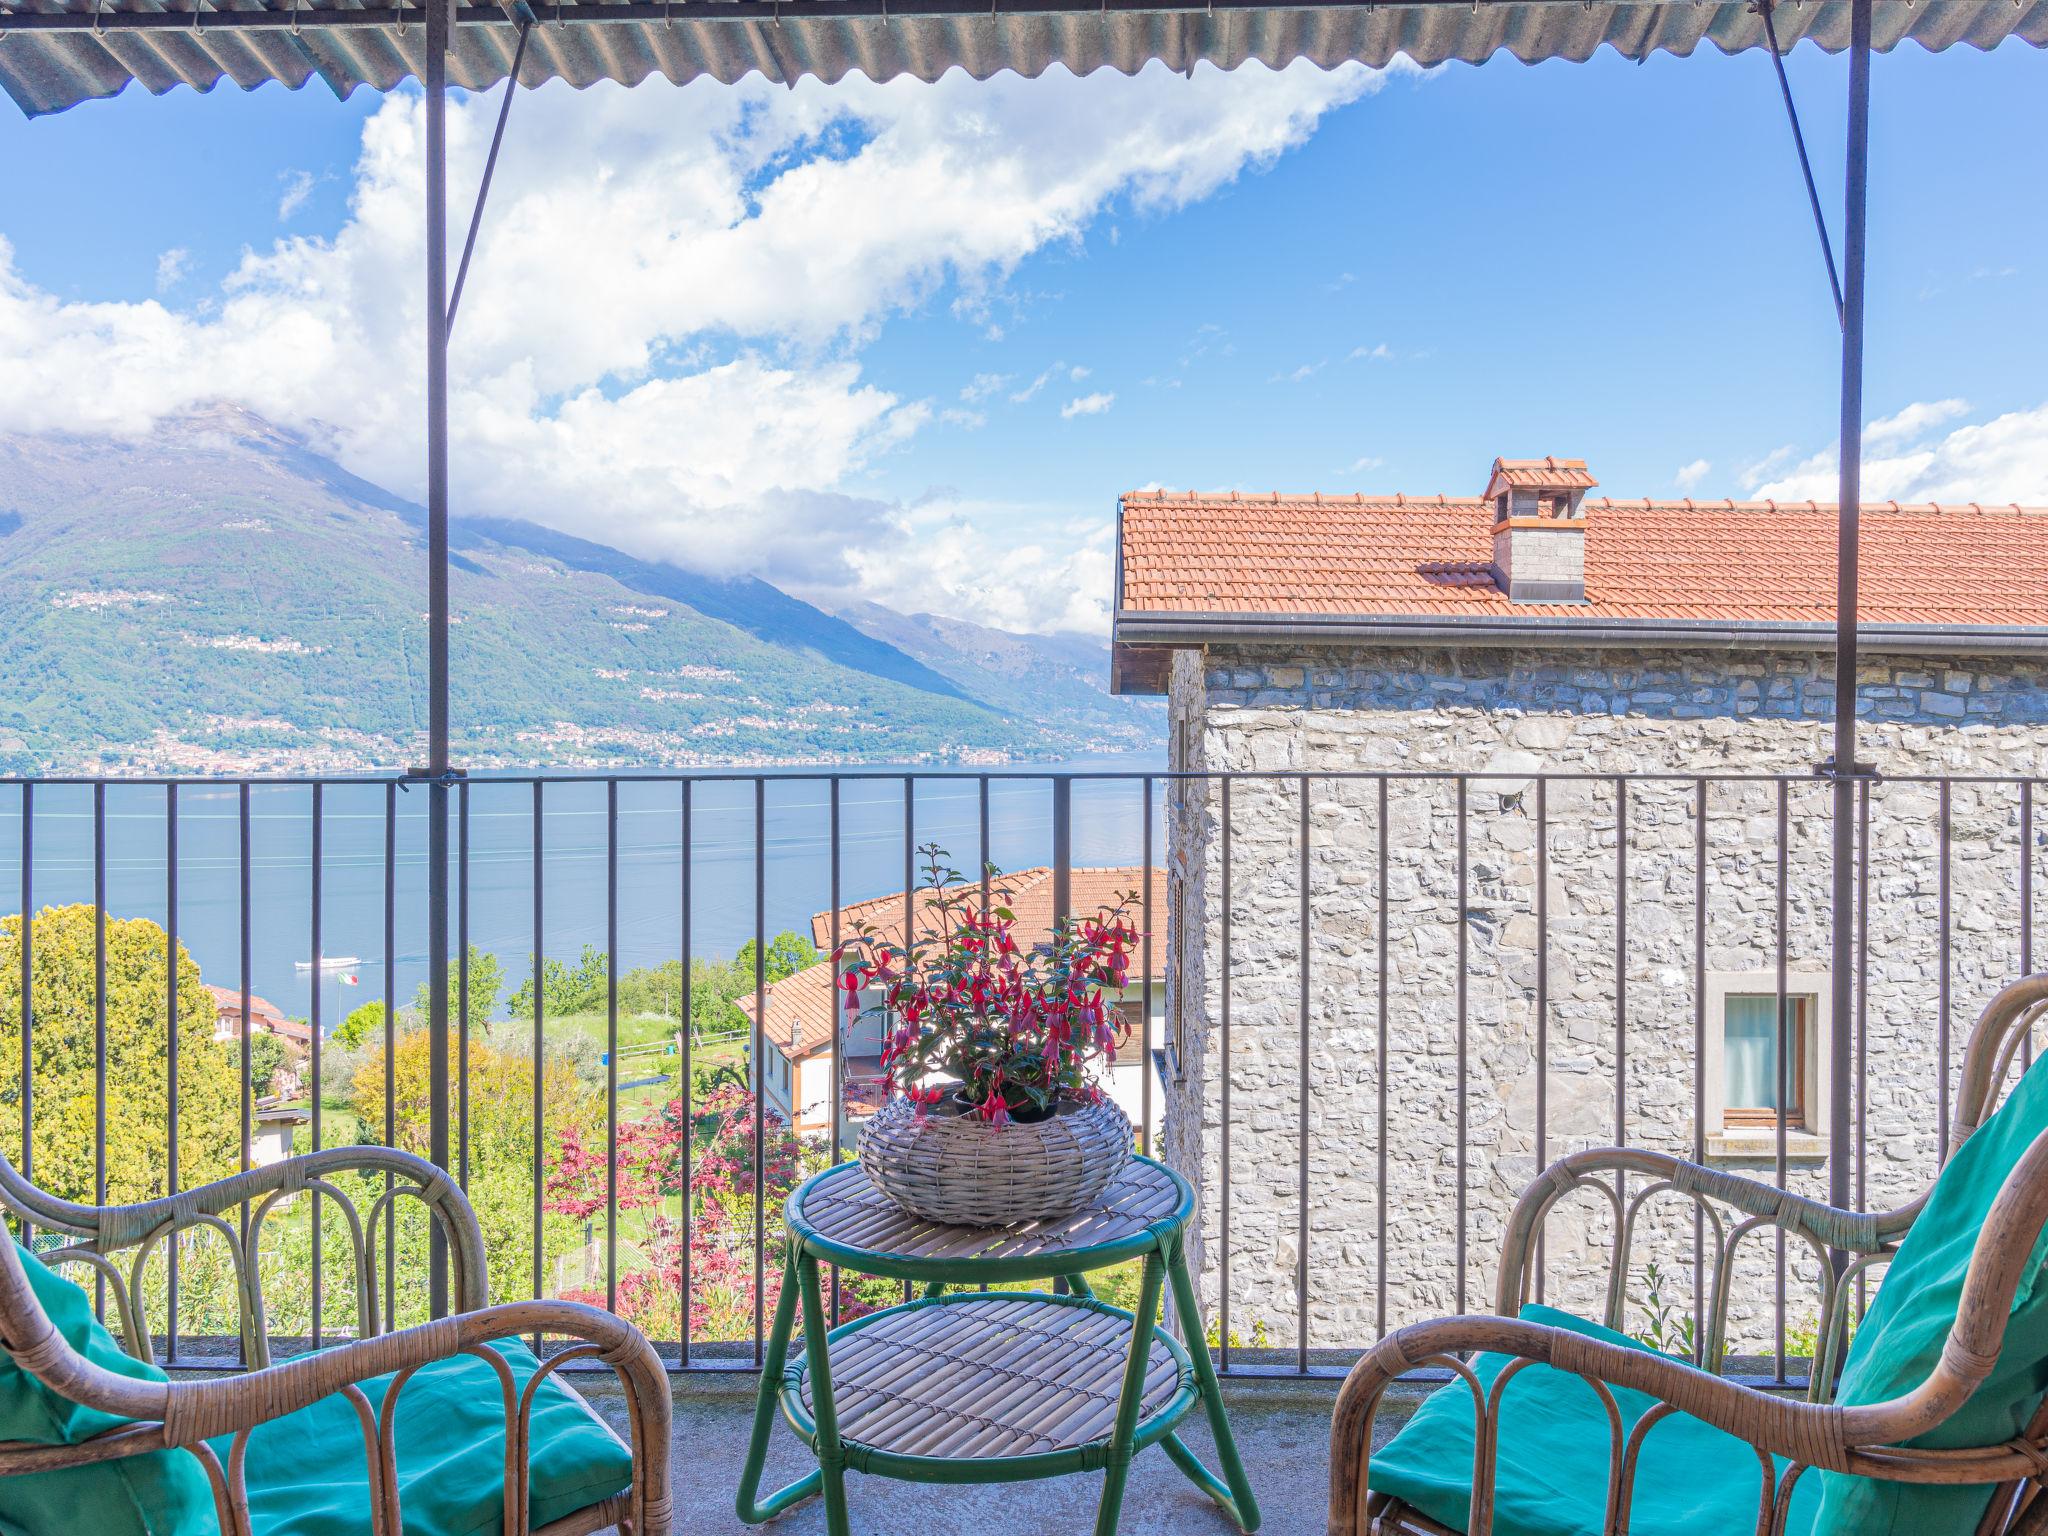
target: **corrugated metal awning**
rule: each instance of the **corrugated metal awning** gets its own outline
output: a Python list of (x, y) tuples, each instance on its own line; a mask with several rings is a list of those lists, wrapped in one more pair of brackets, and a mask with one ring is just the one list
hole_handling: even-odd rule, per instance
[[(1252, 59), (1276, 68), (1304, 58), (1326, 68), (1352, 60), (1379, 67), (1401, 54), (1422, 65), (1483, 61), (1504, 50), (1527, 64), (1553, 58), (1585, 61), (1604, 45), (1636, 61), (1660, 51), (1686, 56), (1705, 43), (1729, 53), (1766, 46), (1762, 21), (1750, 4), (1655, 0), (1603, 5), (1577, 0), (1438, 0), (1396, 5), (1320, 0), (1284, 7), (1238, 0), (1168, 11), (1155, 0), (991, 0), (986, 7), (945, 0), (536, 0), (537, 24), (520, 77), (528, 87), (558, 77), (580, 87), (608, 79), (633, 84), (657, 74), (679, 84), (705, 75), (729, 83), (755, 72), (782, 83), (810, 75), (831, 83), (854, 71), (880, 81), (907, 74), (930, 82), (956, 66), (981, 79), (1006, 69), (1034, 77), (1057, 63), (1080, 75), (1105, 67), (1132, 74), (1154, 59), (1185, 72), (1204, 60), (1227, 70)], [(226, 80), (248, 89), (271, 80), (298, 87), (317, 77), (343, 97), (362, 84), (383, 91), (420, 72), (425, 12), (419, 3), (370, 6), (339, 0), (0, 0), (0, 87), (31, 116), (114, 94), (134, 80), (154, 94), (184, 83), (205, 91)], [(1989, 49), (2010, 36), (2048, 46), (2048, 0), (1876, 0), (1873, 43), (1881, 51), (1910, 40), (1933, 51), (1964, 43)], [(517, 44), (509, 8), (459, 1), (450, 82), (477, 91), (503, 80)], [(1784, 48), (1804, 37), (1833, 52), (1849, 46), (1849, 0), (1800, 5), (1781, 0), (1776, 25)]]

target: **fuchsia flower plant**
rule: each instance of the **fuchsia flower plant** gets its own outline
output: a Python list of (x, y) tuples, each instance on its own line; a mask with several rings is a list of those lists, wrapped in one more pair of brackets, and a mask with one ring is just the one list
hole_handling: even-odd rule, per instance
[[(918, 849), (924, 860), (923, 905), (929, 915), (903, 945), (890, 941), (869, 923), (840, 948), (843, 1007), (850, 1018), (877, 1018), (883, 1029), (882, 1066), (894, 1088), (928, 1111), (941, 1106), (950, 1089), (965, 1109), (992, 1125), (1044, 1118), (1062, 1101), (1100, 1098), (1094, 1072), (1114, 1057), (1126, 1034), (1104, 990), (1124, 988), (1140, 935), (1128, 916), (1136, 893), (1121, 894), (1112, 907), (1056, 920), (1049, 940), (1024, 950), (1014, 936), (1016, 917), (991, 865), (985, 910), (981, 883), (970, 883), (946, 865), (944, 850), (934, 843)], [(872, 987), (881, 995), (864, 1007), (860, 996)]]

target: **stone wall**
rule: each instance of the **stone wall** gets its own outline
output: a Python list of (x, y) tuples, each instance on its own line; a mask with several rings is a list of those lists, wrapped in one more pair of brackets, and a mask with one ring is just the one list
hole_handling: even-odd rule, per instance
[[(1227, 1246), (1230, 1331), (1244, 1344), (1295, 1340), (1302, 1096), (1302, 770), (1362, 773), (1308, 784), (1308, 1322), (1312, 1346), (1358, 1346), (1389, 1326), (1456, 1309), (1491, 1310), (1500, 1234), (1515, 1198), (1545, 1160), (1618, 1140), (1692, 1154), (1697, 1094), (1719, 1097), (1694, 1040), (1704, 982), (1769, 992), (1778, 952), (1781, 803), (1784, 952), (1796, 989), (1827, 993), (1832, 793), (1810, 771), (1828, 751), (1834, 697), (1827, 658), (1793, 654), (1328, 650), (1303, 654), (1245, 648), (1177, 654), (1171, 678), (1174, 768), (1273, 774), (1230, 783), (1227, 912), (1222, 781), (1183, 781), (1168, 799), (1171, 888), (1179, 937), (1166, 1007), (1173, 1051), (1163, 1145), (1202, 1195), (1197, 1247), (1209, 1306), (1221, 1302)], [(1858, 679), (1863, 755), (1890, 777), (1872, 790), (1862, 1180), (1872, 1206), (1903, 1201), (1926, 1183), (1939, 1155), (1944, 1037), (1951, 1079), (1976, 1011), (2019, 968), (2020, 789), (2012, 782), (1939, 786), (1909, 775), (2048, 775), (2048, 667), (1987, 657), (1968, 661), (1877, 660)], [(1612, 1220), (1587, 1201), (1551, 1223), (1544, 1274), (1548, 1299), (1598, 1317)], [(1746, 1352), (1774, 1348), (1774, 1253), (1768, 1241), (1739, 1250), (1732, 1338)], [(1669, 1199), (1648, 1209), (1673, 1304), (1691, 1309), (1691, 1209)], [(1793, 1137), (1792, 1187), (1825, 1195), (1825, 1107), (1814, 1103), (1816, 1137)], [(1817, 1314), (1811, 1260), (1792, 1254), (1787, 1312), (1794, 1334)], [(2048, 794), (2037, 788), (2030, 871), (2048, 912)], [(1717, 1160), (1769, 1178), (1771, 1155), (1742, 1157), (1709, 1110)], [(1706, 784), (1704, 870), (1696, 856), (1701, 789), (1693, 775), (1766, 775)], [(1547, 946), (1538, 921), (1539, 817), (1545, 834)], [(1460, 907), (1459, 773), (1504, 775), (1463, 781), (1464, 899)], [(1226, 967), (1229, 1217), (1224, 1238)], [(1948, 821), (1948, 944), (1943, 947), (1943, 817)], [(1547, 993), (1539, 1050), (1538, 976), (1547, 947)], [(1704, 978), (1693, 952), (1704, 884)], [(1616, 835), (1625, 796), (1626, 853)]]

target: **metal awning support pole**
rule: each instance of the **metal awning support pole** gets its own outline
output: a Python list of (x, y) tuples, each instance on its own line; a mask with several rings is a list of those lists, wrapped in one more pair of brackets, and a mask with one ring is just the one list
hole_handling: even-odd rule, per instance
[(1871, 0), (1853, 0), (1844, 223), (1845, 282), (1843, 286), (1837, 563), (1838, 573), (1834, 754), (1832, 759), (1833, 807), (1829, 1169), (1830, 1202), (1841, 1209), (1850, 1204), (1852, 1021), (1854, 999), (1855, 797), (1860, 768), (1856, 760), (1858, 552), (1859, 535), (1871, 27)]
[[(448, 325), (446, 126), (447, 59), (452, 33), (454, 0), (435, 0), (427, 6), (425, 76), (426, 206), (427, 457), (429, 682), (429, 750), (428, 905), (429, 911), (430, 1157), (439, 1168), (450, 1167), (449, 1058), (449, 766)], [(430, 1314), (438, 1319), (447, 1313), (447, 1258), (444, 1239), (435, 1223), (430, 1278)]]

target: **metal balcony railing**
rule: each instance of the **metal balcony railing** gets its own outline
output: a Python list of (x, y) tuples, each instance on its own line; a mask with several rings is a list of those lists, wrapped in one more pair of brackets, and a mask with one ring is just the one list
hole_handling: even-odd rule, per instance
[[(1828, 963), (1829, 786), (1795, 775), (1038, 771), (479, 776), (451, 791), (449, 1080), (425, 1067), (426, 800), (400, 778), (0, 780), (0, 876), (35, 923), (0, 931), (0, 1028), (17, 1034), (0, 1086), (9, 1155), (56, 1193), (101, 1204), (137, 1199), (297, 1148), (364, 1140), (419, 1147), (438, 1098), (451, 1126), (450, 1165), (483, 1213), (496, 1296), (572, 1293), (635, 1316), (681, 1370), (755, 1364), (779, 1272), (779, 1198), (807, 1169), (844, 1158), (882, 1086), (829, 1048), (830, 1130), (798, 1139), (770, 1109), (781, 1067), (761, 1021), (778, 972), (837, 948), (847, 904), (911, 891), (919, 844), (939, 842), (960, 868), (1050, 866), (1057, 908), (1068, 908), (1077, 866), (1130, 868), (1145, 940), (1134, 984), (1141, 1145), (1183, 1167), (1201, 1191), (1199, 1274), (1226, 1371), (1330, 1375), (1391, 1326), (1431, 1312), (1491, 1307), (1491, 1249), (1515, 1191), (1550, 1160), (1581, 1145), (1646, 1140), (1700, 1160), (1749, 1162), (1788, 1189), (1805, 1185), (1845, 1116), (1856, 1200), (1882, 1206), (1920, 1186), (1943, 1154), (1959, 1036), (1995, 983), (2033, 968), (2038, 782), (2019, 778), (1894, 778), (1857, 785), (1854, 1016), (1829, 1020), (1808, 974)], [(315, 1191), (263, 1256), (274, 1331), (318, 1342), (351, 1328), (350, 1234)], [(234, 1351), (204, 1233), (174, 1242), (143, 1289), (167, 1363), (209, 1363)], [(1802, 1355), (1800, 1289), (1817, 1260), (1779, 1248), (1736, 1274), (1757, 1296), (1731, 1305), (1731, 1336), (1781, 1380)], [(1692, 1216), (1643, 1228), (1669, 1244), (1653, 1304), (1631, 1303), (1630, 1326), (1682, 1349), (1713, 1308), (1713, 1238)], [(1614, 1223), (1595, 1210), (1547, 1252), (1541, 1285), (1561, 1303), (1600, 1308)], [(393, 1316), (427, 1315), (427, 1238), (385, 1210), (381, 1282)], [(1731, 1034), (1724, 1001), (1745, 977), (1773, 1005), (1764, 1078), (1748, 1024)], [(272, 1045), (265, 1002), (308, 1025), (302, 1061)], [(279, 1057), (301, 1078), (301, 1101), (261, 1110)], [(1832, 1031), (1848, 1032), (1852, 1071), (1828, 1071)], [(841, 1312), (894, 1299), (847, 1283)]]

